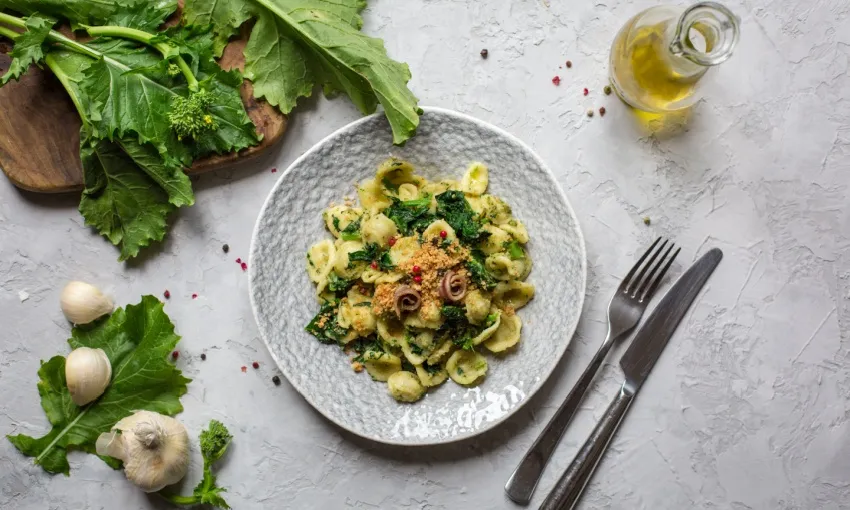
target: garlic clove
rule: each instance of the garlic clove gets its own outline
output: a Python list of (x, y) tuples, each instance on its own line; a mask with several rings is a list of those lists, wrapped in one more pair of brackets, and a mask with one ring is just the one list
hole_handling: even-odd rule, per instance
[(74, 324), (87, 324), (104, 315), (112, 312), (114, 307), (112, 300), (106, 296), (96, 287), (87, 283), (78, 281), (70, 281), (63, 290), (60, 299), (61, 308), (66, 318)]
[(181, 480), (187, 474), (189, 463), (189, 439), (187, 429), (176, 419), (149, 411), (137, 411), (132, 415), (121, 420), (114, 426), (112, 432), (100, 434), (97, 441), (97, 452), (101, 455), (106, 454), (120, 459), (124, 462), (125, 474), (127, 478), (145, 492), (156, 492)]
[(67, 387), (75, 404), (80, 406), (85, 405), (95, 400), (102, 395), (110, 383), (112, 374), (111, 364), (105, 352), (101, 349), (94, 349), (87, 347), (79, 347), (70, 353), (65, 362), (65, 374)]

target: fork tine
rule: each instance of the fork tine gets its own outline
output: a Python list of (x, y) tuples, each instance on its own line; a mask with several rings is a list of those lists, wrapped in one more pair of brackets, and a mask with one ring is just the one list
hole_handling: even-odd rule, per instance
[(651, 267), (658, 256), (663, 252), (669, 241), (666, 238), (663, 243), (662, 243), (643, 267), (636, 277), (628, 286), (626, 291), (633, 299), (637, 294), (638, 289), (644, 280), (644, 276), (649, 268)]
[[(670, 267), (678, 255), (682, 248), (678, 248), (667, 262), (657, 277), (648, 288), (649, 289), (644, 290), (640, 298), (641, 301), (651, 298)], [(653, 271), (653, 274), (658, 268), (664, 259), (662, 259)], [(651, 273), (650, 276), (647, 280), (651, 279), (652, 275)], [(673, 245), (669, 248), (672, 249)], [(665, 259), (667, 254), (665, 253)]]
[(629, 285), (631, 279), (642, 263), (650, 254), (662, 238), (658, 237), (655, 241), (644, 253), (637, 262), (636, 262), (622, 281), (619, 290), (621, 291), (625, 291)]

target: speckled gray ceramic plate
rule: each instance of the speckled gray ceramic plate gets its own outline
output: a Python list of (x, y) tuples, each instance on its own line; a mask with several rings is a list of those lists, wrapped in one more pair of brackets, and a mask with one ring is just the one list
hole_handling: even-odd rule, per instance
[[(436, 108), (426, 108), (417, 135), (403, 147), (392, 146), (390, 129), (383, 115), (374, 115), (352, 123), (323, 140), (292, 164), (273, 188), (260, 214), (252, 240), (250, 267), (251, 301), (261, 335), (286, 378), (321, 413), (340, 426), (360, 436), (386, 443), (416, 445), (444, 443), (466, 438), (491, 429), (520, 408), (537, 391), (561, 359), (575, 331), (583, 303), (586, 277), (585, 245), (575, 215), (549, 169), (531, 149), (511, 135), (491, 125), (459, 113)], [(345, 195), (355, 196), (353, 184), (373, 176), (379, 164), (391, 155), (409, 160), (426, 179), (460, 178), (469, 161), (483, 161), (490, 167), (490, 192), (504, 199), (512, 206), (515, 216), (526, 224), (531, 239), (528, 248), (534, 264), (529, 280), (536, 286), (536, 298), (519, 312), (523, 321), (522, 339), (517, 351), (502, 357), (488, 356), (490, 366), (485, 380), (475, 388), (464, 388), (449, 380), (414, 404), (399, 404), (388, 394), (386, 384), (374, 383), (366, 373), (353, 373), (348, 358), (340, 349), (319, 343), (303, 329), (319, 308), (305, 270), (305, 254), (311, 244), (329, 236), (320, 217), (323, 209)]]

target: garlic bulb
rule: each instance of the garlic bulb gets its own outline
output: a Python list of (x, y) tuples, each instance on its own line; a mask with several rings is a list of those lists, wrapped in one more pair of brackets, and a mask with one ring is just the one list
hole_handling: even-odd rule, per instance
[(74, 324), (87, 324), (104, 315), (112, 312), (114, 306), (111, 300), (97, 288), (87, 283), (78, 281), (71, 281), (64, 288), (60, 298), (62, 311), (67, 319)]
[(105, 352), (101, 349), (94, 349), (87, 347), (79, 347), (69, 354), (65, 363), (65, 374), (67, 387), (75, 404), (81, 406), (92, 402), (102, 394), (110, 383), (112, 374), (111, 364)]
[(96, 450), (98, 455), (107, 455), (123, 461), (126, 477), (145, 492), (155, 492), (182, 479), (187, 472), (189, 463), (189, 440), (186, 428), (176, 419), (149, 411), (136, 411), (136, 413), (117, 422), (110, 432), (101, 434), (96, 441)]

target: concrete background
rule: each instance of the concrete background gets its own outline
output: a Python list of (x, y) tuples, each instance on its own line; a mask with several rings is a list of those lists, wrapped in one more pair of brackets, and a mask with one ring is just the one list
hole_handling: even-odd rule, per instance
[[(577, 377), (605, 334), (605, 308), (615, 285), (640, 250), (656, 235), (669, 235), (683, 246), (682, 265), (713, 245), (724, 249), (726, 258), (660, 360), (589, 487), (581, 508), (648, 509), (850, 509), (850, 213), (847, 205), (850, 176), (850, 4), (843, 0), (733, 0), (727, 3), (742, 19), (742, 40), (735, 56), (713, 72), (712, 82), (683, 134), (650, 136), (615, 97), (604, 97), (608, 48), (617, 29), (634, 13), (656, 2), (373, 0), (365, 14), (365, 32), (383, 37), (392, 56), (411, 64), (412, 88), (424, 104), (456, 109), (499, 125), (528, 142), (556, 172), (579, 217), (588, 244), (589, 292), (578, 333), (560, 369), (527, 407), (491, 434), (458, 445), (425, 449), (391, 448), (352, 437), (326, 421), (286, 384), (273, 386), (274, 367), (259, 338), (248, 303), (247, 278), (233, 259), (247, 256), (252, 227), (268, 189), (288, 164), (318, 140), (359, 116), (346, 99), (312, 98), (299, 106), (282, 146), (264, 160), (202, 177), (196, 184), (197, 205), (176, 215), (166, 243), (130, 264), (117, 263), (117, 251), (82, 225), (74, 197), (38, 196), (17, 191), (3, 178), (0, 184), (0, 433), (42, 434), (47, 428), (35, 387), (38, 361), (65, 351), (69, 328), (58, 306), (59, 291), (68, 278), (89, 280), (111, 291), (120, 305), (137, 302), (141, 294), (172, 292), (166, 308), (182, 337), (179, 366), (193, 379), (180, 418), (195, 435), (211, 417), (224, 421), (237, 436), (218, 477), (235, 509), (514, 509), (501, 490), (507, 477)], [(94, 456), (71, 454), (72, 477), (49, 476), (0, 440), (0, 509), (127, 509), (168, 508), (160, 500), (142, 494)], [(621, 379), (614, 355), (547, 469), (533, 504), (537, 506), (606, 407)], [(199, 453), (195, 450), (188, 486), (199, 477)], [(586, 108), (606, 106), (607, 116), (586, 118)], [(569, 58), (571, 70), (558, 68)]]

